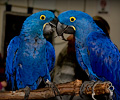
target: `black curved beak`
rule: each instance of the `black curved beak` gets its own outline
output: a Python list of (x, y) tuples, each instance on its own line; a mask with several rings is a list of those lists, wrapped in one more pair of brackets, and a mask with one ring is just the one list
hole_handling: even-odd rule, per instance
[(75, 34), (75, 31), (72, 26), (67, 26), (69, 25), (62, 24), (59, 22), (58, 22), (56, 30), (57, 31), (57, 35), (61, 37), (63, 41), (64, 40), (67, 41), (64, 37), (64, 34)]
[(57, 17), (55, 15), (55, 18), (50, 22), (46, 24), (43, 30), (43, 33), (44, 35), (48, 34), (52, 34), (56, 29), (56, 28), (58, 21)]

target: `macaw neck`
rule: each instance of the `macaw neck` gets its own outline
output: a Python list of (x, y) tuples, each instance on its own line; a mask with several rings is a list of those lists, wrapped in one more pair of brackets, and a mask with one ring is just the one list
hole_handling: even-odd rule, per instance
[(21, 32), (20, 37), (21, 39), (26, 41), (27, 40), (32, 40), (30, 41), (37, 40), (42, 40), (40, 41), (46, 40), (43, 35), (44, 34), (34, 33), (36, 34), (32, 33), (34, 34), (30, 33), (32, 34), (26, 33), (22, 34)]
[(27, 24), (23, 24), (23, 26), (21, 30), (21, 33), (19, 34), (25, 34), (26, 36), (29, 35), (33, 36), (38, 35), (43, 35), (43, 25), (37, 25), (39, 24), (36, 25), (32, 24), (34, 25), (30, 24), (25, 25)]
[(30, 29), (29, 30), (25, 29), (22, 29), (20, 35), (22, 35), (26, 37), (30, 37), (33, 38), (38, 37), (42, 39), (43, 37), (44, 39), (43, 33), (43, 29), (41, 28), (37, 29), (35, 31)]
[(90, 33), (95, 32), (99, 32), (100, 34), (103, 33), (102, 29), (98, 27), (95, 23), (91, 24), (88, 23), (88, 24), (83, 27), (80, 27), (80, 25), (77, 26), (75, 36), (80, 42), (84, 44), (85, 43), (87, 38)]

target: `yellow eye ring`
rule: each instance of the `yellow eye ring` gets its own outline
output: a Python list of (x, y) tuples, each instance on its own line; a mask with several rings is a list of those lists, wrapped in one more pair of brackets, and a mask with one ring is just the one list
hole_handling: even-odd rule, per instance
[(41, 20), (45, 20), (46, 18), (46, 16), (45, 15), (41, 15), (40, 18)]
[(70, 22), (73, 22), (77, 19), (75, 17), (70, 17)]

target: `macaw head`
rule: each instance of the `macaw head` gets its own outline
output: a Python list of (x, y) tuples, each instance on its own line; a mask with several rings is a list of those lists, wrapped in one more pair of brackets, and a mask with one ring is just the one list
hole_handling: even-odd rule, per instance
[(21, 34), (29, 35), (33, 35), (38, 34), (39, 35), (43, 35), (44, 32), (46, 34), (51, 32), (53, 27), (56, 27), (57, 21), (55, 16), (53, 12), (47, 10), (45, 11), (41, 11), (33, 14), (27, 18), (24, 22), (22, 27)]
[(58, 21), (57, 28), (57, 32), (58, 36), (62, 36), (62, 39), (65, 40), (63, 34), (65, 33), (69, 34), (73, 34), (76, 36), (74, 37), (81, 38), (85, 38), (90, 32), (95, 31), (97, 26), (93, 20), (93, 18), (87, 14), (83, 12), (74, 10), (68, 10), (70, 11), (66, 11), (60, 14), (58, 17), (59, 23)]

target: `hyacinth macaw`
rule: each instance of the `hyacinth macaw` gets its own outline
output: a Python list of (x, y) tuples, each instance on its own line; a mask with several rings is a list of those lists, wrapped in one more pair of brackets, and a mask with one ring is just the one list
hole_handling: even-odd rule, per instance
[(37, 89), (42, 79), (44, 79), (44, 81), (48, 81), (47, 80), (51, 81), (50, 73), (49, 72), (54, 68), (55, 60), (55, 51), (53, 45), (45, 39), (43, 33), (49, 33), (52, 29), (53, 28), (52, 25), (56, 23), (51, 23), (51, 21), (54, 22), (55, 15), (51, 11), (45, 10), (46, 11), (41, 11), (33, 14), (27, 18), (24, 22), (19, 36), (15, 36), (10, 42), (7, 49), (6, 68), (6, 75), (8, 83), (11, 82), (12, 86), (11, 86), (13, 91), (15, 83), (17, 84), (17, 88), (19, 89), (24, 88), (27, 86), (32, 90), (33, 90)]
[(75, 38), (75, 44), (76, 54), (78, 62), (83, 69), (87, 72), (91, 80), (98, 80), (98, 79), (102, 81), (110, 81), (114, 87), (115, 88), (116, 98), (115, 100), (120, 100), (120, 60), (120, 54), (118, 49), (117, 48), (110, 39), (103, 31), (101, 28), (99, 28), (93, 20), (93, 18), (87, 14), (83, 12), (74, 10), (69, 10), (71, 11), (66, 11), (62, 13), (58, 16), (58, 20), (59, 20), (57, 27), (57, 32), (58, 36), (62, 36), (63, 40), (64, 38), (63, 34), (66, 33), (73, 34), (74, 32)]

